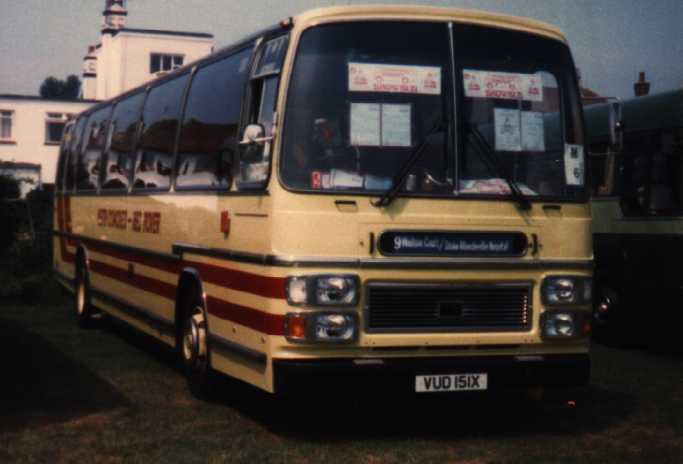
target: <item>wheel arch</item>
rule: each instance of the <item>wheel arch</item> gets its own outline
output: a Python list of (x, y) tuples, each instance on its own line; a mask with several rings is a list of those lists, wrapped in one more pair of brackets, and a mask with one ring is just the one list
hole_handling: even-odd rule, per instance
[(76, 254), (75, 269), (73, 271), (78, 272), (82, 266), (85, 268), (84, 270), (89, 273), (90, 269), (89, 253), (87, 247), (83, 243), (79, 243), (77, 247)]
[[(175, 301), (174, 316), (174, 323), (176, 330), (176, 346), (179, 346), (182, 320), (183, 316), (183, 309), (184, 298), (189, 291), (197, 291), (202, 301), (202, 310), (204, 314), (204, 319), (206, 326), (206, 333), (209, 334), (209, 327), (206, 297), (202, 280), (198, 270), (191, 267), (187, 267), (182, 269), (179, 275)], [(207, 350), (208, 348), (208, 338), (207, 340)]]

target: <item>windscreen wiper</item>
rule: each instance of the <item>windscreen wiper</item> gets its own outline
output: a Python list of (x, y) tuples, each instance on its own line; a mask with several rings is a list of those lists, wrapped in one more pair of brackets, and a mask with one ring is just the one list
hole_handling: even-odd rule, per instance
[(483, 155), (482, 158), (491, 170), (493, 171), (507, 183), (510, 189), (512, 198), (517, 202), (518, 208), (522, 211), (527, 211), (531, 209), (531, 204), (528, 198), (522, 192), (518, 185), (506, 171), (507, 171), (500, 160), (495, 154), (493, 150), (479, 130), (473, 126), (469, 126), (469, 130), (479, 148), (478, 152)]
[(429, 142), (430, 137), (437, 133), (447, 130), (448, 126), (448, 120), (442, 119), (435, 124), (427, 133), (421, 142), (411, 153), (395, 177), (391, 187), (372, 205), (380, 208), (384, 207), (388, 207), (400, 191), (402, 186), (415, 164), (420, 158)]

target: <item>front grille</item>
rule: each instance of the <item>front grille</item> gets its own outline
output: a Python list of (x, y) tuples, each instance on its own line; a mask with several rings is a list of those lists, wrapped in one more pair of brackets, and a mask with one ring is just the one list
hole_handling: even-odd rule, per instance
[(529, 330), (531, 322), (531, 285), (527, 283), (493, 284), (431, 284), (374, 282), (367, 285), (366, 323), (368, 332), (444, 332), (484, 331), (500, 332)]

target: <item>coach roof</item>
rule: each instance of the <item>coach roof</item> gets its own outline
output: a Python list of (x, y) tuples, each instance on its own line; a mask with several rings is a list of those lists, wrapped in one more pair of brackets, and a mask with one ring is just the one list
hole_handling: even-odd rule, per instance
[(399, 5), (354, 5), (352, 6), (339, 6), (318, 8), (304, 12), (294, 18), (294, 26), (306, 27), (316, 23), (338, 20), (367, 19), (389, 19), (408, 20), (412, 19), (448, 21), (501, 28), (522, 31), (541, 35), (566, 42), (564, 35), (559, 28), (540, 21), (508, 15), (486, 12), (481, 10)]

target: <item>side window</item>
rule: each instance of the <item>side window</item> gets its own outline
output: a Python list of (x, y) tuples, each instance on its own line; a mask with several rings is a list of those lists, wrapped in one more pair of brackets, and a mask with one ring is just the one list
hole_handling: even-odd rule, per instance
[(102, 188), (107, 190), (128, 188), (132, 174), (135, 161), (134, 154), (134, 147), (137, 125), (140, 118), (145, 93), (139, 93), (123, 100), (116, 104), (111, 119), (109, 142), (109, 147), (106, 151), (106, 161), (104, 165), (104, 170)]
[(182, 76), (166, 82), (151, 90), (145, 102), (143, 113), (143, 129), (137, 145), (137, 158), (133, 189), (169, 189), (173, 164), (174, 147), (183, 95), (189, 79), (189, 73)]
[(181, 131), (178, 152), (179, 159), (176, 183), (176, 188), (231, 188), (237, 149), (241, 101), (252, 49), (250, 48), (199, 69), (193, 78), (189, 92)]
[(625, 215), (650, 215), (659, 216), (680, 215), (683, 210), (683, 196), (681, 189), (683, 171), (681, 154), (677, 148), (674, 133), (669, 130), (661, 129), (656, 129), (649, 132), (627, 133), (624, 140), (623, 173), (623, 183), (621, 201), (622, 210)]
[(86, 115), (81, 115), (75, 124), (68, 147), (69, 153), (69, 160), (65, 170), (67, 170), (65, 178), (65, 190), (70, 192), (74, 190), (76, 183), (76, 170), (78, 162), (79, 154), (81, 147), (81, 140), (88, 116)]
[[(266, 42), (259, 50), (250, 80), (249, 89), (249, 101), (248, 114), (246, 122), (248, 126), (240, 144), (240, 188), (261, 188), (265, 186), (269, 173), (274, 123), (274, 114), (276, 103), (280, 71), (288, 45), (288, 36), (282, 36)], [(257, 132), (251, 132), (254, 127), (260, 127)], [(255, 140), (248, 140), (255, 135)]]
[(60, 193), (64, 191), (66, 166), (68, 165), (68, 158), (69, 152), (68, 148), (70, 141), (70, 135), (73, 129), (73, 124), (66, 124), (62, 137), (62, 141), (58, 160), (56, 177), (55, 182), (55, 186), (56, 192)]
[(111, 107), (105, 107), (91, 114), (87, 122), (83, 136), (82, 144), (82, 148), (79, 154), (76, 172), (76, 184), (77, 190), (82, 191), (93, 190), (97, 189), (99, 182), (101, 159), (102, 152), (105, 146), (109, 121), (109, 117), (111, 113)]
[(617, 162), (621, 154), (611, 151), (609, 141), (597, 138), (589, 139), (590, 143), (588, 149), (589, 154), (588, 161), (590, 164), (590, 178), (591, 192), (594, 197), (609, 197), (617, 194), (616, 183), (616, 179), (618, 167)]

